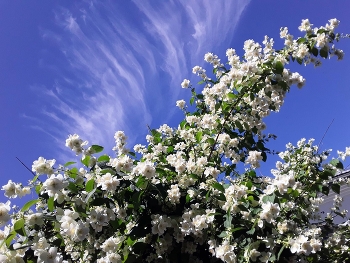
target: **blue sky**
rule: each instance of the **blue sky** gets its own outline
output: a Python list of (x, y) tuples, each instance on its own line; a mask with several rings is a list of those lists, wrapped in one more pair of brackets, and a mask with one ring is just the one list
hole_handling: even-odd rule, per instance
[[(124, 130), (128, 136), (130, 146), (144, 141), (148, 125), (156, 129), (165, 122), (175, 127), (183, 115), (175, 106), (176, 99), (189, 98), (189, 91), (182, 90), (180, 84), (185, 77), (196, 83), (198, 79), (191, 73), (193, 65), (204, 65), (203, 57), (206, 52), (214, 52), (224, 60), (225, 49), (232, 47), (242, 54), (243, 43), (247, 38), (262, 42), (265, 35), (275, 38), (275, 47), (281, 47), (283, 43), (279, 38), (279, 28), (286, 25), (295, 36), (302, 19), (308, 18), (316, 26), (324, 25), (330, 18), (337, 18), (341, 21), (338, 32), (350, 33), (349, 1), (345, 0), (333, 1), (284, 1), (210, 0), (164, 1), (158, 0), (118, 1), (0, 1), (0, 108), (0, 145), (0, 185), (6, 184), (9, 179), (18, 182), (26, 182), (32, 175), (17, 161), (16, 156), (30, 167), (39, 156), (49, 159), (56, 159), (60, 163), (77, 159), (72, 151), (64, 146), (68, 134), (76, 133), (93, 144), (103, 145), (110, 153), (114, 143), (113, 135), (116, 130)], [(295, 143), (301, 137), (314, 138), (319, 142), (330, 123), (334, 121), (321, 145), (323, 149), (343, 150), (350, 145), (349, 129), (350, 101), (350, 39), (345, 39), (338, 45), (346, 52), (343, 62), (332, 59), (319, 68), (291, 65), (292, 69), (302, 74), (307, 80), (305, 87), (301, 90), (293, 88), (280, 112), (267, 118), (268, 131), (277, 135), (279, 139), (269, 145), (271, 149), (282, 150), (287, 142)], [(274, 162), (270, 162), (259, 171), (266, 176)], [(1, 195), (0, 202), (6, 198)]]

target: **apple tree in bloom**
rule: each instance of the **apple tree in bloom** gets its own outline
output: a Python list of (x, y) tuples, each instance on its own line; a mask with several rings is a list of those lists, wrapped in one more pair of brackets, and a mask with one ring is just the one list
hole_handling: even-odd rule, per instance
[[(313, 140), (302, 139), (295, 145), (289, 143), (269, 176), (259, 176), (255, 171), (273, 152), (265, 146), (275, 135), (265, 134), (264, 118), (272, 112), (278, 112), (290, 88), (304, 86), (305, 80), (301, 75), (288, 69), (290, 63), (321, 66), (321, 60), (333, 57), (342, 60), (344, 53), (334, 45), (343, 36), (334, 32), (340, 21), (332, 19), (323, 27), (315, 28), (306, 18), (298, 29), (305, 35), (296, 39), (286, 28), (281, 28), (280, 36), (284, 41), (284, 48), (274, 50), (274, 40), (266, 36), (262, 44), (247, 39), (244, 44), (244, 56), (238, 56), (233, 48), (226, 51), (227, 62), (223, 63), (215, 54), (207, 53), (203, 58), (213, 67), (212, 74), (200, 66), (193, 67), (193, 73), (199, 76), (200, 82), (195, 88), (186, 78), (180, 85), (193, 93), (190, 101), (179, 100), (175, 103), (184, 113), (184, 118), (175, 129), (165, 124), (149, 132), (146, 145), (137, 144), (131, 149), (127, 144), (127, 136), (122, 130), (115, 133), (114, 156), (103, 154), (103, 146), (90, 145), (76, 134), (69, 136), (65, 144), (79, 156), (79, 163), (67, 162), (64, 166), (40, 156), (32, 165), (34, 177), (27, 186), (10, 181), (2, 187), (7, 198), (17, 198), (32, 192), (37, 193), (37, 198), (28, 202), (20, 209), (12, 209), (10, 201), (0, 204), (0, 262), (55, 263), (82, 262), (112, 263), (121, 262), (295, 262), (350, 262), (350, 231), (347, 210), (341, 210), (340, 186), (350, 181), (334, 179), (343, 168), (342, 162), (350, 153), (350, 148), (338, 152), (339, 158), (326, 161), (330, 151), (320, 151)], [(335, 192), (333, 208), (324, 216), (319, 208), (325, 197)], [(345, 224), (334, 224), (334, 217), (342, 217)], [(238, 167), (244, 165), (243, 173)]]

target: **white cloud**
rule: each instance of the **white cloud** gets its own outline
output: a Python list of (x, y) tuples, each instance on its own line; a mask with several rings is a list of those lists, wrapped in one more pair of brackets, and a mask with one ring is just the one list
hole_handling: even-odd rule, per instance
[[(49, 128), (45, 130), (63, 143), (68, 134), (77, 133), (84, 139), (112, 147), (113, 135), (116, 130), (125, 130), (134, 143), (138, 135), (144, 135), (147, 131), (146, 125), (166, 122), (173, 115), (175, 107), (169, 106), (174, 104), (181, 91), (180, 84), (182, 79), (190, 76), (192, 66), (202, 62), (204, 53), (217, 50), (222, 43), (230, 41), (244, 9), (250, 2), (245, 0), (212, 2), (208, 0), (162, 1), (155, 6), (146, 1), (134, 1), (127, 4), (122, 8), (129, 8), (130, 13), (126, 13), (116, 2), (92, 2), (86, 6), (81, 6), (76, 10), (59, 9), (56, 13), (56, 21), (60, 29), (42, 31), (43, 37), (57, 44), (65, 60), (57, 58), (58, 65), (53, 68), (58, 75), (53, 84), (53, 88), (46, 92), (46, 97), (51, 102), (45, 106), (44, 114), (55, 123), (56, 130)], [(166, 118), (160, 122), (150, 116)], [(49, 62), (44, 60), (42, 66), (51, 66)]]

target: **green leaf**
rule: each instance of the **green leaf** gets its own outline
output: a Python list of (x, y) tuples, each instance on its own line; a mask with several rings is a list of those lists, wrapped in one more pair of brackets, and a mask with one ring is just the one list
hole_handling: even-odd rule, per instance
[(231, 233), (236, 232), (240, 230), (245, 229), (242, 227), (236, 227), (238, 228), (234, 228), (230, 231), (233, 232)]
[(232, 100), (237, 98), (237, 95), (236, 95), (232, 93), (228, 93), (227, 96), (227, 98), (232, 99)]
[(209, 138), (205, 141), (209, 144), (212, 145), (215, 143), (215, 139), (213, 138)]
[(277, 256), (277, 260), (279, 260), (282, 253), (285, 247), (285, 245), (283, 245), (279, 251)]
[(329, 170), (325, 170), (318, 176), (322, 179), (327, 180), (330, 178), (328, 177), (333, 177), (334, 174), (330, 171)]
[(96, 160), (99, 162), (101, 162), (108, 161), (106, 162), (110, 161), (110, 157), (107, 155), (103, 155), (101, 156)]
[(7, 237), (5, 241), (5, 242), (8, 248), (10, 246), (14, 238), (16, 237), (17, 233), (14, 231), (12, 231)]
[(35, 192), (38, 194), (40, 194), (40, 191), (42, 186), (40, 185), (36, 185), (35, 188)]
[(78, 169), (75, 167), (70, 170), (68, 172), (69, 177), (75, 179), (76, 178), (78, 173)]
[(150, 251), (151, 249), (151, 245), (143, 242), (139, 242), (135, 243), (132, 247), (132, 251), (136, 254), (141, 254), (145, 251)]
[(242, 125), (239, 121), (235, 121), (235, 124), (237, 128), (238, 128), (240, 132), (243, 132), (244, 130)]
[(219, 193), (221, 194), (215, 196), (218, 200), (223, 201), (227, 201), (225, 195), (223, 193)]
[[(92, 191), (91, 190), (87, 196), (86, 195), (85, 202), (86, 204), (90, 202), (89, 201), (90, 199), (97, 189), (98, 188), (94, 188)], [(96, 202), (100, 200), (95, 199)]]
[(14, 228), (15, 232), (22, 236), (26, 236), (25, 230), (24, 229), (25, 221), (22, 217), (21, 219), (17, 220), (14, 225)]
[(54, 210), (54, 197), (50, 197), (47, 202), (48, 208), (50, 212), (53, 212)]
[(320, 189), (321, 187), (320, 191), (324, 194), (328, 196), (330, 188), (329, 190), (329, 187), (320, 185)]
[(298, 38), (297, 41), (298, 44), (304, 43), (306, 40), (305, 38)]
[(317, 57), (319, 52), (317, 48), (315, 47), (314, 46), (311, 50), (311, 53), (316, 57)]
[(203, 133), (204, 132), (200, 131), (196, 133), (196, 141), (199, 143), (201, 141)]
[(37, 180), (39, 176), (39, 174), (38, 174), (35, 176), (34, 177), (31, 181), (31, 183), (35, 183)]
[(39, 199), (34, 199), (36, 200), (31, 200), (29, 201), (22, 207), (21, 212), (23, 212), (27, 211), (30, 207), (34, 205), (41, 200)]
[(71, 165), (77, 163), (75, 162), (68, 162), (64, 164), (64, 167), (67, 167)]
[(89, 162), (91, 157), (87, 155), (86, 157), (85, 155), (85, 158), (81, 160), (82, 164), (83, 164), (87, 167), (89, 167)]
[(195, 174), (190, 174), (190, 178), (197, 180), (199, 179), (199, 176)]
[(230, 212), (229, 210), (228, 214), (227, 214), (223, 217), (226, 219), (224, 223), (224, 227), (227, 228), (231, 228), (232, 224), (232, 214), (231, 216)]
[(190, 100), (190, 105), (193, 105), (195, 98), (193, 96)]
[(70, 181), (67, 187), (67, 189), (71, 191), (73, 193), (78, 193), (79, 191), (75, 183), (71, 182)]
[(134, 206), (136, 210), (138, 210), (140, 206), (141, 196), (143, 195), (143, 191), (138, 191), (140, 192), (135, 192), (132, 197), (131, 200), (131, 202)]
[(320, 56), (324, 58), (328, 58), (328, 48), (329, 47), (325, 46), (321, 49), (320, 50)]
[(104, 147), (97, 145), (92, 145), (91, 148), (94, 152), (94, 153), (98, 153), (102, 151), (103, 151)]
[(218, 237), (223, 238), (228, 236), (228, 235), (227, 231), (222, 231), (218, 236)]
[(144, 176), (140, 176), (137, 181), (136, 186), (137, 188), (144, 189), (147, 187), (148, 183), (148, 182)]
[(341, 163), (338, 159), (334, 159), (330, 161), (330, 164), (334, 166), (338, 169), (344, 169), (344, 165), (343, 167), (342, 161)]
[(268, 195), (264, 196), (262, 200), (263, 200), (264, 204), (265, 203), (269, 202), (274, 203), (276, 198), (275, 194), (271, 194), (273, 195)]
[(333, 184), (332, 183), (331, 188), (335, 193), (340, 194), (340, 185), (338, 184)]
[(86, 184), (85, 186), (85, 190), (88, 192), (90, 192), (94, 189), (95, 185), (95, 181), (94, 179), (90, 179)]
[(252, 227), (249, 231), (245, 232), (249, 235), (253, 235), (255, 232), (255, 227)]
[(186, 197), (186, 203), (188, 203), (192, 200), (189, 194), (187, 194)]
[(205, 97), (204, 96), (203, 94), (197, 94), (196, 97), (201, 100)]
[(284, 67), (282, 63), (283, 62), (277, 61), (275, 65), (275, 72), (278, 74), (282, 74), (283, 72)]
[(222, 184), (221, 184), (217, 182), (216, 182), (212, 185), (213, 187), (214, 188), (220, 191), (221, 192), (225, 192), (225, 190)]

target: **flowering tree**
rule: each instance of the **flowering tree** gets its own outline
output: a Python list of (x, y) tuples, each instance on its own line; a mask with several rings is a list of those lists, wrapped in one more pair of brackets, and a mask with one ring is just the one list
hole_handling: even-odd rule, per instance
[[(330, 192), (340, 193), (340, 185), (347, 182), (334, 180), (334, 176), (344, 168), (340, 160), (350, 155), (350, 147), (344, 152), (339, 152), (339, 158), (326, 162), (329, 151), (320, 152), (311, 140), (302, 139), (294, 146), (288, 143), (286, 151), (279, 154), (281, 158), (272, 172), (273, 177), (258, 176), (254, 170), (272, 153), (265, 145), (274, 136), (264, 133), (265, 125), (263, 119), (273, 111), (279, 110), (290, 87), (294, 85), (301, 88), (306, 80), (298, 73), (289, 71), (286, 67), (291, 62), (320, 65), (320, 59), (335, 56), (341, 60), (344, 53), (333, 45), (342, 37), (334, 32), (340, 21), (332, 18), (324, 27), (313, 28), (308, 20), (303, 20), (299, 29), (306, 35), (295, 40), (286, 28), (281, 28), (280, 37), (285, 40), (283, 48), (277, 51), (273, 47), (273, 39), (265, 37), (262, 45), (251, 40), (244, 42), (244, 57), (239, 57), (232, 48), (227, 50), (227, 64), (223, 64), (217, 56), (210, 53), (205, 55), (205, 61), (212, 65), (214, 77), (210, 78), (202, 67), (197, 66), (192, 69), (201, 79), (202, 90), (198, 93), (188, 80), (184, 80), (180, 86), (191, 89), (192, 97), (189, 103), (195, 106), (195, 110), (189, 111), (184, 100), (177, 101), (177, 106), (184, 111), (185, 117), (176, 129), (163, 124), (159, 129), (153, 129), (147, 137), (148, 145), (134, 145), (134, 153), (126, 147), (127, 136), (121, 131), (115, 132), (115, 156), (102, 155), (103, 147), (96, 145), (90, 146), (77, 135), (70, 135), (65, 144), (81, 157), (82, 166), (70, 161), (63, 165), (55, 165), (55, 160), (47, 160), (41, 157), (32, 164), (34, 177), (26, 187), (10, 181), (2, 189), (8, 198), (20, 197), (32, 191), (37, 192), (38, 198), (27, 202), (22, 208), (11, 213), (10, 202), (0, 204), (0, 223), (3, 228), (0, 235), (0, 262), (142, 262), (269, 262), (349, 262), (350, 231), (348, 223), (337, 225), (332, 221), (337, 215), (347, 220), (347, 211), (340, 211), (341, 197), (335, 196), (334, 207), (323, 217), (318, 207)], [(239, 173), (237, 167), (241, 162), (246, 166), (245, 172)]]

